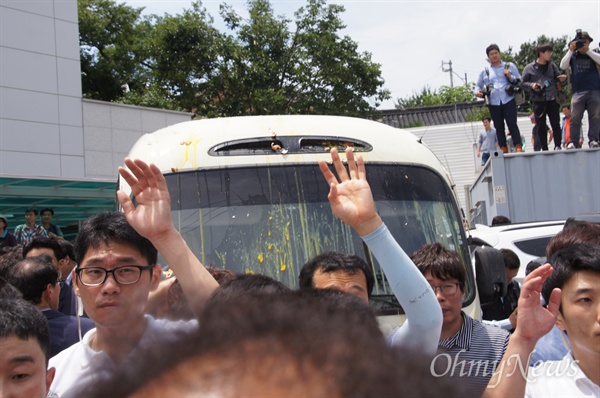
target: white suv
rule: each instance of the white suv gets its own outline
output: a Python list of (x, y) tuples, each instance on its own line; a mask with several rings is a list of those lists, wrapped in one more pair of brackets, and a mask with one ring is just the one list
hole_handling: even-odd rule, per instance
[(506, 248), (515, 252), (520, 260), (520, 268), (516, 278), (517, 282), (522, 282), (525, 276), (525, 268), (530, 261), (539, 257), (544, 257), (547, 245), (551, 238), (563, 229), (565, 221), (556, 221), (536, 222), (504, 225), (491, 227), (485, 225), (477, 224), (475, 228), (466, 232), (471, 236), (471, 245), (472, 249), (478, 246), (489, 246), (498, 249)]

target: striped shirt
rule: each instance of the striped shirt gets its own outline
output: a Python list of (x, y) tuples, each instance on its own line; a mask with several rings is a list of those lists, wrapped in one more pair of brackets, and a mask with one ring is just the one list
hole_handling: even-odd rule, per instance
[(448, 377), (457, 379), (464, 389), (464, 395), (471, 397), (481, 397), (496, 367), (500, 363), (508, 344), (510, 334), (499, 328), (484, 324), (470, 317), (463, 312), (463, 324), (458, 332), (454, 336), (439, 341), (437, 354), (432, 363), (432, 371), (436, 377)]
[(14, 232), (17, 242), (21, 245), (26, 245), (30, 242), (35, 238), (39, 237), (48, 238), (47, 232), (42, 226), (35, 224), (33, 228), (29, 228), (26, 224), (21, 224), (16, 227)]

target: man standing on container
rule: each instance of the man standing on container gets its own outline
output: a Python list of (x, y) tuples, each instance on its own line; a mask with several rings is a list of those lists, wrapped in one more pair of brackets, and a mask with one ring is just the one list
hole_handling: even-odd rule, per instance
[[(553, 48), (551, 44), (542, 44), (537, 47), (537, 60), (527, 65), (523, 72), (523, 86), (531, 90), (532, 107), (536, 120), (538, 131), (542, 132), (547, 129), (546, 116), (550, 119), (550, 123), (552, 128), (554, 141), (554, 150), (561, 150), (561, 134), (559, 103), (556, 101), (558, 93), (558, 88), (557, 84), (561, 84), (566, 81), (566, 75), (561, 74), (557, 66), (551, 61), (553, 52)], [(542, 150), (548, 150), (547, 136), (543, 134), (538, 135)]]
[(600, 139), (600, 77), (596, 66), (600, 63), (600, 54), (590, 51), (589, 46), (593, 40), (587, 32), (577, 31), (576, 39), (569, 43), (569, 49), (561, 61), (560, 66), (564, 70), (570, 68), (572, 76), (571, 80), (572, 88), (570, 134), (570, 141), (567, 145), (567, 149), (580, 148), (581, 124), (584, 111), (588, 110), (589, 126), (588, 138), (590, 148), (598, 147)]
[(505, 90), (512, 85), (517, 83), (520, 78), (519, 72), (514, 64), (501, 61), (499, 48), (497, 44), (492, 44), (485, 49), (491, 65), (491, 67), (487, 67), (480, 73), (475, 90), (475, 95), (480, 98), (488, 97), (490, 114), (494, 124), (497, 134), (498, 143), (501, 149), (504, 153), (508, 153), (508, 149), (504, 121), (506, 123), (511, 134), (517, 152), (522, 152), (522, 148), (521, 135), (517, 123), (517, 106), (514, 94), (510, 94)]

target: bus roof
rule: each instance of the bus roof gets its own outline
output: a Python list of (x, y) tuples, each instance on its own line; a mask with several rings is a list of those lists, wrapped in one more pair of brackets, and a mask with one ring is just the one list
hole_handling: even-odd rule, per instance
[[(320, 159), (329, 159), (328, 150), (339, 142), (356, 143), (356, 149), (366, 162), (411, 164), (424, 166), (436, 171), (451, 185), (450, 177), (441, 163), (430, 150), (411, 133), (373, 121), (348, 117), (287, 115), (283, 116), (250, 116), (196, 120), (176, 124), (142, 136), (134, 145), (129, 154), (130, 158), (137, 158), (156, 164), (164, 174), (188, 170), (233, 167), (316, 163)], [(303, 150), (298, 142), (303, 141), (311, 144), (311, 150)], [(317, 140), (323, 143), (312, 147)], [(361, 150), (361, 142), (367, 146)], [(289, 147), (294, 145), (298, 150)]]

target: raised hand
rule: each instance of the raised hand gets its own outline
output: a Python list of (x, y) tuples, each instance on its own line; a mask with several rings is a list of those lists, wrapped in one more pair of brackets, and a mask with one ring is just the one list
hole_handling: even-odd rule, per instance
[(517, 326), (514, 334), (525, 340), (534, 342), (550, 331), (555, 323), (559, 311), (561, 295), (560, 289), (554, 289), (546, 309), (540, 304), (540, 294), (543, 284), (548, 277), (552, 274), (553, 270), (550, 264), (546, 264), (531, 272), (525, 279), (521, 291), (518, 303)]
[(383, 222), (376, 212), (372, 193), (366, 178), (364, 162), (360, 155), (355, 162), (352, 148), (346, 148), (346, 154), (348, 165), (348, 171), (343, 164), (335, 147), (330, 153), (338, 178), (333, 174), (325, 161), (319, 161), (319, 167), (330, 188), (328, 199), (335, 215), (356, 230), (359, 235), (364, 236), (376, 230)]
[(130, 186), (138, 207), (135, 207), (128, 195), (122, 191), (117, 191), (117, 196), (129, 223), (138, 233), (152, 241), (174, 229), (171, 218), (170, 197), (165, 179), (158, 167), (153, 164), (147, 165), (143, 160), (126, 158), (125, 163), (129, 170), (122, 167), (118, 169), (120, 174)]

